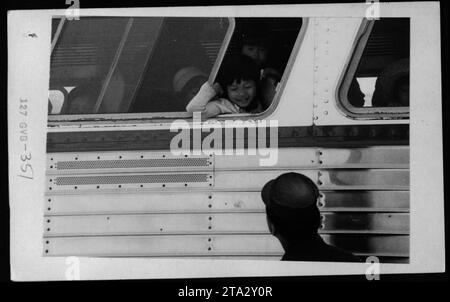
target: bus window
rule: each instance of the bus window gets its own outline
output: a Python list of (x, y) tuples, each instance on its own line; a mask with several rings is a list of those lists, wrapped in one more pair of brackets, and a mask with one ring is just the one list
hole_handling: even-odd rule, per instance
[[(303, 18), (235, 18), (236, 26), (229, 46), (227, 50), (226, 57), (233, 57), (237, 55), (242, 55), (250, 57), (260, 71), (259, 96), (262, 111), (266, 110), (274, 100), (275, 94), (282, 77), (286, 69), (288, 61), (292, 53), (296, 41), (303, 23)], [(221, 66), (221, 70), (225, 68), (225, 66)]]
[[(71, 87), (59, 112), (52, 110), (51, 114), (68, 115), (82, 115), (116, 113), (183, 111), (186, 104), (178, 99), (173, 86), (174, 78), (177, 72), (185, 68), (198, 70), (200, 75), (208, 77), (216, 60), (230, 24), (228, 18), (181, 18), (137, 17), (133, 18), (119, 17), (84, 17), (79, 20), (65, 21), (51, 56), (50, 91), (62, 87)], [(53, 23), (53, 27), (60, 24), (59, 19)]]
[[(55, 18), (52, 24), (53, 36), (51, 62), (50, 90), (64, 90), (64, 101), (50, 98), (50, 121), (67, 121), (92, 118), (109, 113), (119, 113), (121, 119), (136, 117), (173, 118), (185, 113), (187, 118), (186, 106), (204, 82), (215, 79), (220, 72), (223, 57), (238, 55), (250, 55), (243, 51), (243, 41), (255, 41), (255, 37), (264, 37), (268, 45), (267, 58), (261, 65), (261, 80), (271, 83), (274, 89), (260, 90), (268, 96), (267, 104), (263, 104), (263, 110), (270, 106), (278, 84), (285, 70), (302, 25), (302, 18), (241, 18), (177, 17), (83, 17), (78, 20), (69, 21)], [(106, 119), (115, 119), (112, 114)]]
[(356, 117), (363, 117), (375, 114), (380, 116), (384, 113), (394, 117), (407, 115), (409, 111), (409, 69), (410, 47), (410, 27), (408, 18), (383, 18), (375, 21), (366, 22), (366, 28), (360, 39), (343, 80), (339, 94), (342, 107)]

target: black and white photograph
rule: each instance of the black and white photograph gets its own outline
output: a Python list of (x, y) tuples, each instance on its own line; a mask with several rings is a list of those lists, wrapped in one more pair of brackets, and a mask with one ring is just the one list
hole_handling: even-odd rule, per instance
[(320, 275), (363, 275), (370, 281), (384, 274), (442, 272), (445, 266), (441, 86), (439, 2), (426, 2), (329, 4), (83, 9), (83, 1), (74, 1), (67, 9), (11, 11), (8, 15), (8, 103), (11, 230), (11, 278), (18, 281)]

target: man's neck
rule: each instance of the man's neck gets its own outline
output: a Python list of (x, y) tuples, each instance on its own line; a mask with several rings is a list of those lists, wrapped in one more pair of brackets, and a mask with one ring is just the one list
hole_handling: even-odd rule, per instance
[(322, 240), (322, 239), (318, 233), (312, 233), (310, 234), (306, 234), (294, 239), (287, 239), (281, 236), (277, 236), (285, 252), (294, 247), (299, 245), (303, 245), (305, 243), (318, 240)]

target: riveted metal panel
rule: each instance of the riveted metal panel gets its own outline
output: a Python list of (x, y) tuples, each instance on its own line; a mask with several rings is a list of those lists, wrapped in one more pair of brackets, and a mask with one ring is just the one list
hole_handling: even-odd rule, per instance
[(409, 200), (410, 196), (409, 191), (321, 191), (321, 196), (318, 204), (320, 211), (332, 211), (336, 212), (341, 211), (364, 211), (387, 212), (409, 212)]
[(46, 215), (66, 215), (89, 214), (116, 214), (139, 213), (175, 213), (204, 212), (239, 212), (244, 211), (249, 212), (264, 212), (264, 205), (261, 199), (259, 192), (204, 192), (184, 191), (178, 192), (174, 191), (162, 192), (157, 192), (146, 191), (142, 192), (127, 192), (103, 194), (60, 194), (48, 195), (46, 201)]
[(368, 233), (391, 234), (409, 234), (410, 227), (409, 214), (405, 213), (322, 213), (322, 225), (319, 232), (326, 233)]
[(320, 190), (409, 190), (409, 170), (381, 169), (347, 170), (341, 169), (334, 169), (332, 170), (295, 170), (273, 171), (254, 171), (250, 174), (242, 171), (217, 171), (215, 174), (215, 183), (214, 188), (218, 189), (260, 191), (264, 184), (284, 173), (289, 172), (296, 172), (301, 173), (312, 179), (318, 185)]
[(403, 146), (405, 147), (394, 146), (396, 147), (376, 147), (368, 148), (328, 149), (326, 148), (318, 150), (319, 154), (319, 162), (322, 166), (327, 167), (350, 168), (409, 168), (409, 147)]
[(347, 250), (359, 255), (372, 256), (377, 255), (375, 256), (408, 257), (409, 255), (409, 243), (410, 237), (407, 235), (360, 235), (356, 234), (352, 235), (344, 234), (340, 235), (321, 235), (327, 243), (328, 243)]
[[(44, 255), (49, 256), (108, 256), (115, 257), (164, 256), (168, 257), (209, 256), (281, 256), (284, 252), (276, 237), (269, 235), (199, 235), (183, 236), (171, 235), (169, 236), (102, 236), (80, 237), (66, 237), (44, 238)], [(408, 257), (409, 236), (381, 236), (377, 235), (371, 236), (359, 236), (358, 243), (348, 235), (323, 235), (325, 242), (339, 242), (341, 248), (345, 248), (358, 254), (395, 257)]]
[[(215, 160), (215, 170), (244, 170), (267, 169), (286, 169), (305, 168), (318, 167), (317, 148), (281, 148), (277, 150), (278, 153), (276, 163), (272, 166), (261, 166), (261, 159), (267, 158), (268, 154), (262, 154), (260, 150), (242, 150), (243, 155), (215, 155), (214, 162)], [(253, 151), (255, 155), (249, 155), (251, 151)]]
[[(45, 217), (44, 226), (44, 236), (75, 236), (98, 235), (126, 235), (149, 234), (178, 234), (227, 233), (256, 233), (269, 234), (265, 213), (211, 213), (209, 214), (153, 214), (131, 215), (96, 215), (74, 216), (59, 216)], [(350, 214), (342, 213), (322, 213), (322, 220), (321, 233), (370, 233), (409, 234), (409, 215), (397, 213), (354, 213)]]
[[(400, 212), (409, 213), (410, 209), (410, 195), (409, 191), (365, 191), (361, 190), (349, 191), (332, 191), (322, 190), (317, 205), (322, 212)], [(255, 198), (260, 199), (260, 194), (257, 192)], [(264, 212), (264, 205), (262, 209)]]
[(372, 189), (380, 189), (409, 190), (409, 170), (379, 169), (355, 170), (343, 170), (338, 169), (334, 170), (319, 171), (319, 178), (318, 182), (319, 188), (345, 188), (347, 187), (355, 189), (363, 188)]
[[(47, 195), (45, 203), (45, 215), (49, 216), (54, 215), (110, 214), (163, 213), (176, 213), (229, 212), (265, 212), (265, 207), (262, 201), (260, 192), (219, 192), (215, 191), (203, 192), (184, 191), (180, 192), (149, 192), (127, 192), (103, 194), (94, 193), (80, 194), (59, 194)], [(409, 191), (321, 191), (322, 196), (318, 204), (321, 211), (336, 211), (391, 212), (409, 212)]]

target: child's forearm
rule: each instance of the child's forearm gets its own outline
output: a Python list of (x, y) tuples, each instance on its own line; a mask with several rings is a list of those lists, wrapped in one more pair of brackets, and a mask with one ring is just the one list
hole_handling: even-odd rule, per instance
[(207, 82), (206, 81), (201, 87), (199, 91), (189, 103), (186, 107), (186, 111), (190, 113), (197, 112), (203, 112), (206, 110), (206, 106), (210, 100), (212, 100), (216, 95), (217, 94), (214, 88)]

